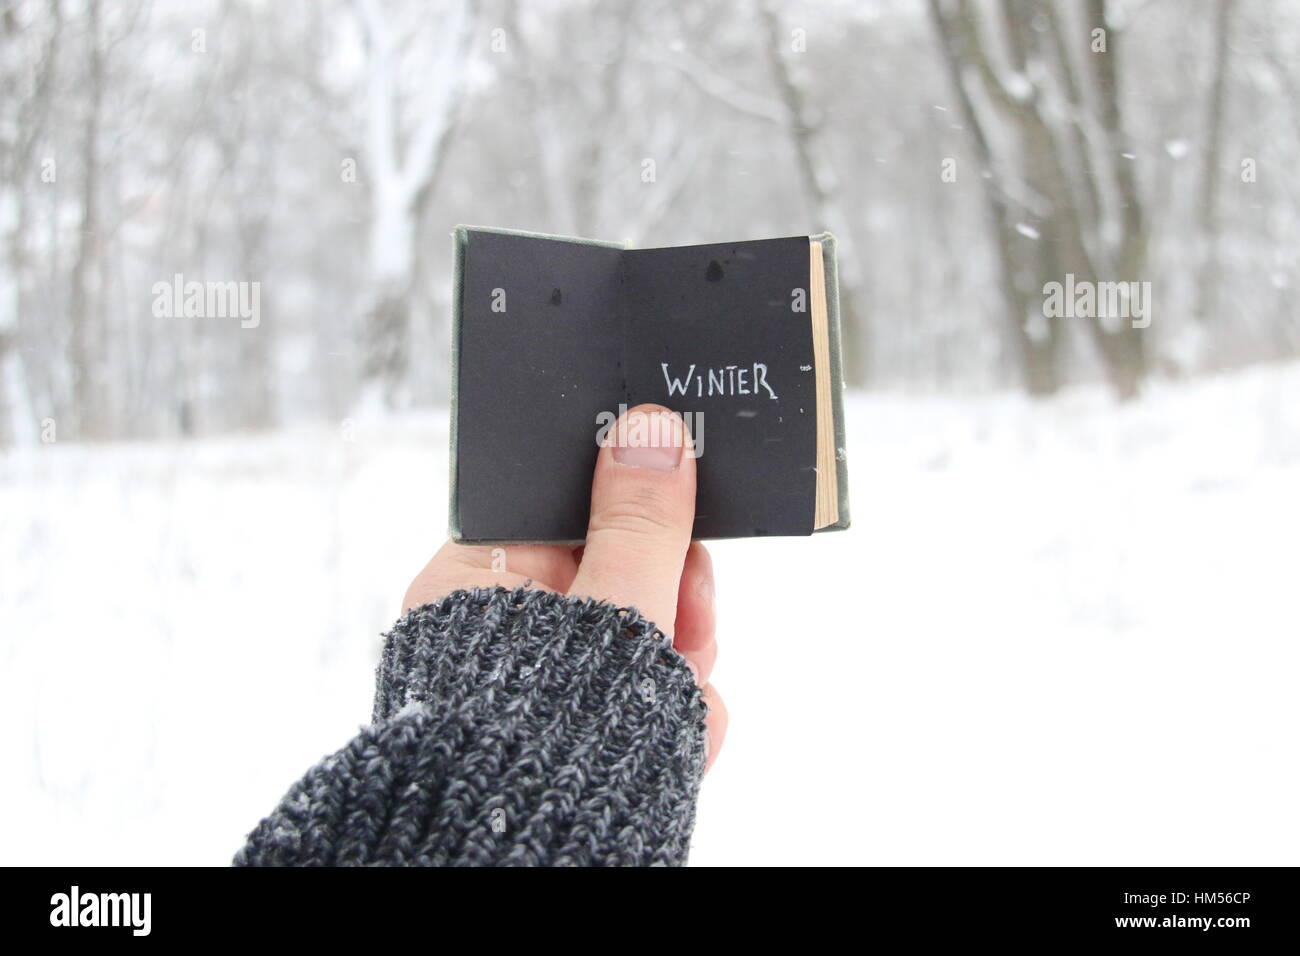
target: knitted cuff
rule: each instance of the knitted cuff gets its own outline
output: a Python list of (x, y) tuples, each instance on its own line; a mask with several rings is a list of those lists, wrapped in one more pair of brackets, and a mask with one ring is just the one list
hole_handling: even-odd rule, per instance
[(704, 758), (704, 705), (689, 669), (661, 632), (633, 610), (536, 590), (493, 588), (459, 592), (406, 614), (388, 635), (378, 671), (373, 723), (345, 748), (313, 767), (251, 835), (236, 864), (547, 865), (636, 865), (685, 863)]

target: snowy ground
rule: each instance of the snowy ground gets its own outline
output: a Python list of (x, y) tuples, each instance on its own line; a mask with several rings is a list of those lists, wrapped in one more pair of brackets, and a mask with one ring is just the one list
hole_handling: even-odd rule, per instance
[[(1300, 539), (1300, 367), (1292, 364), (1186, 385), (1160, 385), (1130, 408), (1088, 388), (1036, 406), (1017, 396), (978, 398), (853, 397), (849, 405), (854, 530), (815, 539), (715, 543), (723, 651), (714, 680), (728, 699), (733, 722), (726, 748), (703, 790), (693, 863), (1290, 864), (1300, 863), (1297, 543)], [(446, 421), (435, 417), (338, 431), (306, 428), (275, 437), (168, 444), (27, 447), (0, 455), (0, 797), (0, 863), (223, 863), (292, 781), (316, 758), (344, 742), (369, 713), (373, 659), (407, 582), (444, 536)]]

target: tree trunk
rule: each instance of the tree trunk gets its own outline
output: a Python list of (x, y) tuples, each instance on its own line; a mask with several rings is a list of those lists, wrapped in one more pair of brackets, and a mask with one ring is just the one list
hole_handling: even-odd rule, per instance
[(403, 130), (404, 104), (398, 90), (402, 44), (384, 10), (372, 0), (354, 0), (367, 45), (368, 92), (367, 177), (371, 192), (370, 283), (365, 321), (366, 339), (365, 379), (381, 388), (384, 403), (392, 408), (406, 403), (409, 397), (408, 383), (411, 294), (416, 275), (419, 210), (427, 203), (442, 164), (460, 108), (478, 6), (476, 0), (450, 0), (440, 20), (424, 94), (413, 128)]
[[(1026, 247), (1035, 242), (1016, 228), (1019, 220), (1004, 189), (996, 178), (994, 157), (985, 128), (966, 85), (965, 70), (980, 57), (973, 22), (962, 16), (954, 17), (945, 12), (939, 0), (930, 0), (930, 11), (950, 83), (975, 154), (988, 227), (994, 247), (1005, 328), (1015, 352), (1024, 389), (1035, 397), (1051, 396), (1061, 385), (1060, 359), (1063, 337), (1059, 320), (1043, 315), (1040, 288), (1033, 285), (1042, 275), (1041, 266), (1025, 269)], [(1046, 330), (1036, 336), (1030, 330), (1035, 324)], [(1032, 246), (1032, 256), (1037, 257), (1042, 247)]]
[[(1121, 239), (1109, 264), (1112, 273), (1108, 278), (1118, 281), (1140, 281), (1147, 266), (1147, 243), (1144, 207), (1138, 189), (1132, 141), (1124, 128), (1121, 114), (1118, 65), (1119, 41), (1117, 31), (1109, 30), (1106, 53), (1092, 55), (1102, 126), (1106, 140), (1108, 158), (1119, 201), (1118, 215)], [(1088, 323), (1107, 368), (1108, 377), (1118, 396), (1125, 400), (1135, 397), (1147, 370), (1145, 334), (1124, 321), (1115, 329), (1107, 329), (1099, 320)], [(1087, 14), (1089, 30), (1108, 28), (1105, 14), (1106, 0), (1088, 0)]]
[[(1123, 127), (1119, 101), (1116, 37), (1105, 23), (1104, 0), (1090, 0), (1086, 11), (1089, 28), (1100, 26), (1107, 34), (1106, 52), (1089, 53), (1103, 147), (1100, 170), (1111, 179), (1115, 201), (1105, 210), (1102, 192), (1090, 178), (1091, 157), (1083, 124), (1091, 123), (1063, 31), (1063, 20), (1049, 4), (1034, 0), (1002, 0), (995, 8), (1001, 43), (985, 43), (974, 3), (961, 0), (949, 11), (941, 0), (930, 0), (930, 10), (955, 92), (976, 151), (999, 258), (1001, 285), (1010, 311), (1011, 333), (1022, 359), (1026, 386), (1031, 395), (1050, 395), (1063, 383), (1066, 336), (1062, 318), (1043, 315), (1044, 290), (1048, 282), (1064, 282), (1069, 274), (1079, 282), (1140, 280), (1146, 264), (1146, 224), (1134, 168), (1133, 151)], [(1121, 399), (1135, 396), (1146, 369), (1144, 336), (1131, 326), (1111, 327), (1097, 315), (1082, 318), (1110, 384)], [(966, 85), (978, 76), (997, 113), (1007, 121), (1015, 151), (999, 163)], [(1034, 64), (1054, 64), (1065, 102), (1054, 102)], [(1006, 67), (993, 65), (993, 49), (1000, 49)], [(1031, 319), (1040, 332), (1032, 335), (1021, 326)]]
[(1201, 180), (1203, 194), (1200, 210), (1200, 262), (1197, 300), (1195, 316), (1203, 322), (1213, 319), (1217, 311), (1219, 284), (1222, 273), (1219, 261), (1218, 235), (1219, 231), (1218, 204), (1224, 116), (1228, 81), (1229, 34), (1231, 27), (1231, 12), (1234, 0), (1218, 0), (1215, 21), (1215, 48)]
[(104, 79), (103, 60), (99, 34), (100, 0), (89, 0), (87, 8), (88, 53), (87, 96), (82, 145), (82, 211), (76, 256), (71, 277), (69, 354), (75, 434), (84, 440), (98, 437), (102, 434), (104, 396), (98, 393), (99, 385), (97, 372), (101, 357), (97, 344), (102, 304), (96, 300), (95, 282), (99, 273), (100, 246), (98, 208), (99, 127)]

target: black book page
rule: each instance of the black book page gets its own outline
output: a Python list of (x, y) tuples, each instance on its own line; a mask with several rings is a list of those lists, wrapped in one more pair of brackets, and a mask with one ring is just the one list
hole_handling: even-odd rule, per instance
[[(468, 540), (579, 540), (585, 537), (596, 453), (597, 411), (616, 408), (624, 400), (622, 358), (625, 301), (622, 294), (622, 249), (526, 236), (470, 231), (465, 252), (459, 338), (457, 414), (457, 489), (461, 538)], [(503, 294), (505, 312), (492, 310)]]
[(629, 251), (625, 252), (628, 318), (624, 356), (628, 406), (654, 401), (682, 414), (698, 443), (696, 538), (810, 534), (813, 530), (816, 474), (816, 387), (809, 303), (809, 238), (791, 238)]
[[(460, 538), (469, 541), (573, 541), (585, 538), (598, 429), (629, 406), (651, 401), (682, 413), (699, 447), (696, 538), (810, 534), (815, 500), (816, 394), (808, 303), (809, 246), (807, 237), (647, 250), (628, 250), (547, 238), (469, 230), (463, 261), (456, 410), (456, 498)], [(669, 388), (662, 363), (679, 386)]]

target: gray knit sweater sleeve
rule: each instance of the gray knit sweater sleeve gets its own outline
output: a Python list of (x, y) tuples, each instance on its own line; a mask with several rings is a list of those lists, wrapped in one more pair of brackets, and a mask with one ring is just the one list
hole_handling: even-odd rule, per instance
[(705, 754), (704, 705), (689, 669), (659, 630), (633, 610), (537, 590), (496, 588), (461, 591), (410, 612), (388, 634), (378, 671), (373, 720), (345, 747), (313, 766), (251, 834), (234, 860), (237, 865), (677, 865), (685, 863)]

